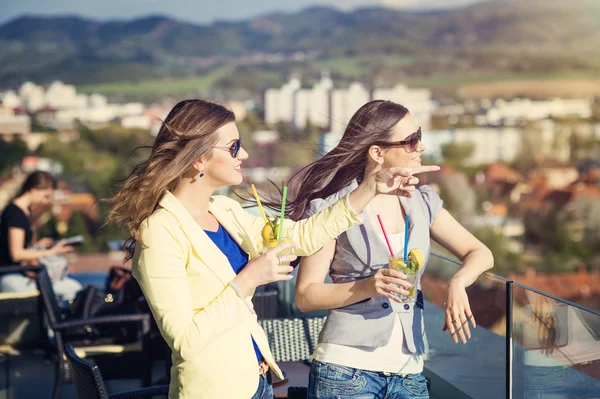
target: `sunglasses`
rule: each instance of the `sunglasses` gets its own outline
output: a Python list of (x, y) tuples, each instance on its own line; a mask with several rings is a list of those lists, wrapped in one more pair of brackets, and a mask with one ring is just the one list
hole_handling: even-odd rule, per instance
[(421, 128), (419, 127), (417, 131), (411, 134), (406, 140), (390, 142), (379, 142), (374, 144), (383, 147), (400, 146), (404, 146), (405, 151), (409, 153), (415, 152), (417, 149), (422, 137)]
[(242, 145), (242, 139), (241, 137), (235, 141), (232, 145), (228, 147), (222, 146), (218, 146), (212, 147), (219, 149), (228, 150), (233, 158), (236, 158)]

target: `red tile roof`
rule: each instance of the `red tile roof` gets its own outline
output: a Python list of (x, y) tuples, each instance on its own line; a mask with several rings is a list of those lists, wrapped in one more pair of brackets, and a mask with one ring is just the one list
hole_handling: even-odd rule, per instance
[(522, 176), (515, 170), (502, 163), (494, 163), (489, 166), (485, 173), (486, 182), (504, 182), (515, 183), (522, 180)]

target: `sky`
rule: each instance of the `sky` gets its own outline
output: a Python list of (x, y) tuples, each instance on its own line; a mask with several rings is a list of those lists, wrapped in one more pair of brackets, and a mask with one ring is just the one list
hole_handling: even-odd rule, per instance
[(418, 9), (450, 8), (474, 3), (482, 0), (283, 0), (131, 0), (0, 0), (0, 24), (25, 14), (46, 15), (76, 15), (97, 20), (105, 20), (114, 19), (125, 20), (148, 15), (167, 15), (182, 20), (202, 24), (207, 24), (217, 20), (238, 20), (278, 11), (291, 12), (315, 5), (321, 5), (332, 6), (343, 10), (347, 10), (362, 6), (380, 6), (397, 8)]

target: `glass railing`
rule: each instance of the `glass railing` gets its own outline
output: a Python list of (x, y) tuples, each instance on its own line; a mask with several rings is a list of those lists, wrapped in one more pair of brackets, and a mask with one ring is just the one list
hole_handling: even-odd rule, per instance
[(425, 329), (428, 336), (429, 352), (426, 356), (424, 374), (431, 379), (431, 398), (507, 398), (507, 366), (507, 280), (490, 274), (485, 274), (467, 289), (471, 310), (476, 322), (476, 328), (470, 327), (471, 337), (466, 344), (454, 342), (448, 331), (442, 331), (445, 322), (444, 305), (447, 287), (451, 276), (460, 268), (460, 262), (433, 252), (421, 282), (425, 300), (424, 313)]
[(454, 343), (447, 332), (440, 331), (444, 321), (443, 306), (448, 280), (460, 266), (460, 262), (440, 254), (432, 253), (427, 272), (421, 282), (426, 301), (425, 310), (425, 323), (429, 341), (430, 351), (425, 362), (425, 374), (432, 380), (431, 391), (432, 398), (516, 398), (520, 399), (557, 398), (600, 398), (600, 312), (585, 307), (489, 273), (484, 274), (467, 290), (471, 308), (477, 322), (477, 328), (471, 329), (472, 337), (466, 345)]
[[(470, 305), (477, 324), (471, 331), (472, 338), (465, 344), (455, 344), (448, 332), (441, 331), (445, 320), (443, 307), (448, 283), (451, 277), (461, 266), (460, 261), (432, 252), (426, 271), (421, 281), (425, 301), (424, 310), (425, 329), (428, 337), (429, 351), (426, 356), (424, 373), (431, 381), (431, 399), (484, 398), (488, 399), (503, 398), (528, 399), (539, 398), (600, 398), (600, 312), (590, 309), (519, 284), (497, 275), (486, 273), (467, 289)], [(306, 315), (299, 312), (294, 305), (294, 279), (282, 284), (280, 294), (286, 314), (293, 317)]]
[(513, 377), (512, 398), (600, 398), (600, 313), (576, 304), (513, 282), (512, 297), (512, 330), (514, 346), (512, 373)]

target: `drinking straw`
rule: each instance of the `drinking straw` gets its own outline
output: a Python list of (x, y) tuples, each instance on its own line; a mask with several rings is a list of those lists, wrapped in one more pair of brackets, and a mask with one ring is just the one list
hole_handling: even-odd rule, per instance
[(280, 218), (278, 234), (277, 241), (281, 243), (283, 229), (283, 225), (285, 212), (286, 201), (287, 193), (287, 186), (283, 186), (283, 194), (281, 211)]
[(390, 252), (391, 257), (394, 257), (394, 253), (390, 242), (385, 229), (383, 223), (379, 214), (377, 214), (377, 217), (380, 225), (386, 242), (389, 250)]
[(408, 254), (408, 250), (409, 230), (409, 217), (410, 216), (406, 215), (405, 222), (405, 231), (404, 250), (404, 261), (407, 265), (408, 263), (408, 258), (407, 260)]
[(251, 184), (251, 189), (252, 187), (253, 194), (257, 202), (258, 207), (264, 220), (265, 224), (269, 222), (267, 217), (262, 206), (260, 199), (256, 190), (254, 184)]

